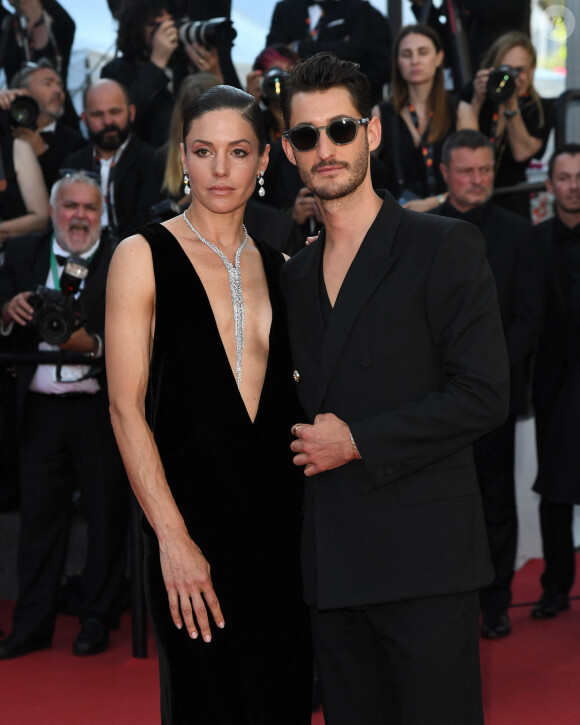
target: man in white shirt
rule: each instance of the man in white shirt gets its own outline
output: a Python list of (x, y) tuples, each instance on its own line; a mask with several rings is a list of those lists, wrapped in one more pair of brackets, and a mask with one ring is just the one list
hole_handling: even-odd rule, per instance
[[(14, 657), (51, 646), (70, 525), (72, 492), (80, 489), (82, 511), (88, 523), (87, 559), (83, 580), (82, 628), (72, 647), (76, 655), (91, 655), (106, 650), (110, 627), (118, 623), (120, 594), (124, 575), (124, 549), (126, 526), (126, 491), (122, 464), (110, 427), (104, 367), (103, 342), (106, 275), (110, 256), (110, 246), (100, 241), (102, 198), (98, 183), (81, 172), (61, 179), (52, 189), (50, 210), (54, 231), (10, 240), (0, 276), (1, 333), (16, 353), (37, 353), (38, 360), (17, 363), (17, 419), (20, 453), (21, 515), (18, 573), (18, 599), (15, 606), (12, 633), (0, 643), (0, 660)], [(42, 339), (31, 296), (37, 286), (59, 290), (65, 265), (69, 270), (69, 257), (84, 258), (75, 265), (89, 267), (71, 306), (78, 320), (67, 340), (53, 345)], [(43, 363), (41, 353), (52, 356)]]

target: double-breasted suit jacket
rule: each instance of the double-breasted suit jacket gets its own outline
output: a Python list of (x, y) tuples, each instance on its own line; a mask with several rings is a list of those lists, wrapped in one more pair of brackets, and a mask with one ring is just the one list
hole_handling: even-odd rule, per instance
[(475, 590), (491, 581), (493, 573), (489, 558), (484, 520), (472, 453), (472, 441), (505, 420), (509, 393), (509, 367), (494, 283), (486, 260), (484, 240), (473, 225), (403, 210), (387, 192), (381, 208), (350, 267), (325, 327), (319, 297), (325, 234), (285, 264), (282, 272), (293, 361), (300, 400), (310, 421), (319, 413), (331, 412), (348, 423), (363, 458), (307, 479), (303, 539), (304, 586), (307, 602), (323, 609), (358, 606)]

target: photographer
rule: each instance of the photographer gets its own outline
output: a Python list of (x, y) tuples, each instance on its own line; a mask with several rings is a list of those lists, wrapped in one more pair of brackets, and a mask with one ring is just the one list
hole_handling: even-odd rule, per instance
[[(72, 18), (56, 0), (10, 0), (10, 4), (14, 7), (15, 13), (11, 14), (4, 8), (0, 6), (0, 14), (5, 43), (2, 61), (9, 83), (24, 62), (37, 61), (41, 58), (48, 59), (66, 84), (71, 51), (75, 33), (75, 24)], [(26, 28), (24, 33), (19, 20), (24, 20)]]
[[(502, 36), (491, 46), (474, 80), (462, 91), (458, 111), (458, 129), (468, 128), (481, 131), (490, 138), (496, 149), (495, 182), (496, 187), (507, 187), (526, 181), (526, 170), (530, 161), (543, 155), (551, 128), (554, 124), (552, 104), (539, 97), (533, 85), (536, 57), (535, 49), (526, 35), (518, 32), (512, 32)], [(530, 218), (529, 197), (527, 191), (495, 199), (498, 203), (528, 219)], [(493, 71), (501, 68), (502, 72), (498, 74)]]
[(136, 133), (144, 140), (157, 148), (167, 141), (172, 109), (183, 78), (187, 75), (198, 70), (212, 73), (218, 77), (221, 83), (225, 80), (221, 70), (217, 48), (190, 41), (177, 26), (171, 11), (171, 4), (165, 0), (124, 0), (119, 13), (119, 25), (117, 41), (117, 51), (123, 54), (104, 65), (100, 77), (116, 80), (127, 88), (136, 110), (135, 125)]
[[(92, 655), (107, 649), (109, 628), (118, 622), (121, 588), (125, 570), (126, 494), (122, 465), (110, 425), (103, 356), (105, 286), (110, 254), (108, 246), (100, 242), (100, 218), (103, 201), (98, 184), (81, 172), (59, 180), (52, 188), (50, 212), (55, 232), (29, 236), (7, 244), (5, 265), (0, 269), (0, 299), (3, 336), (7, 337), (13, 350), (23, 354), (46, 350), (80, 352), (87, 364), (53, 364), (17, 363), (17, 421), (20, 449), (21, 517), (18, 570), (18, 599), (15, 606), (12, 633), (0, 643), (0, 659), (11, 658), (51, 646), (70, 525), (72, 492), (78, 487), (89, 534), (83, 589), (84, 598), (81, 630), (72, 648), (76, 655)], [(61, 298), (67, 288), (62, 270), (70, 270), (70, 256), (81, 257), (89, 269), (74, 307), (79, 315), (77, 328), (64, 343), (50, 344), (41, 339), (41, 328), (35, 322), (32, 290), (43, 284), (47, 290), (61, 290)]]
[[(13, 78), (10, 91), (0, 91), (0, 106), (6, 110), (12, 109), (12, 125), (11, 130), (14, 137), (26, 141), (31, 145), (40, 164), (47, 189), (50, 189), (59, 177), (58, 173), (65, 155), (86, 146), (87, 142), (80, 133), (63, 122), (65, 96), (62, 80), (48, 60), (42, 59), (37, 63), (27, 63)], [(35, 102), (30, 109), (25, 107), (25, 113), (19, 112), (20, 107), (28, 98)]]

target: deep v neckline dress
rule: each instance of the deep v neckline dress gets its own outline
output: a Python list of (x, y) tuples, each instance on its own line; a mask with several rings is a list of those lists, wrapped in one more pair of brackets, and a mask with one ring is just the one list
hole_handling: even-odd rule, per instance
[(154, 434), (170, 489), (190, 534), (210, 564), (212, 579), (227, 624), (223, 631), (214, 627), (212, 644), (191, 640), (185, 631), (176, 629), (171, 619), (159, 562), (157, 539), (145, 519), (146, 591), (160, 658), (162, 720), (167, 723), (310, 723), (311, 665), (307, 613), (302, 602), (299, 553), (303, 484), (302, 471), (292, 464), (290, 426), (304, 418), (297, 401), (278, 277), (283, 258), (280, 253), (258, 242), (269, 290), (272, 314), (267, 367), (256, 419), (252, 422), (240, 394), (218, 330), (207, 294), (193, 264), (175, 237), (163, 225), (151, 224), (139, 230), (151, 246), (156, 292), (156, 315), (147, 408), (149, 423)]

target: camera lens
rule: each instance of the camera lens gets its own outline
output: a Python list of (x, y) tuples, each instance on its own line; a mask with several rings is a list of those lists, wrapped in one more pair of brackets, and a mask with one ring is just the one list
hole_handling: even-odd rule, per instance
[(516, 92), (516, 85), (515, 80), (518, 74), (517, 70), (508, 65), (502, 65), (491, 71), (490, 70), (486, 91), (488, 99), (495, 103), (501, 103), (511, 97)]
[(36, 123), (39, 113), (39, 107), (36, 101), (32, 98), (28, 96), (19, 96), (10, 104), (10, 120), (12, 125), (35, 129)]

